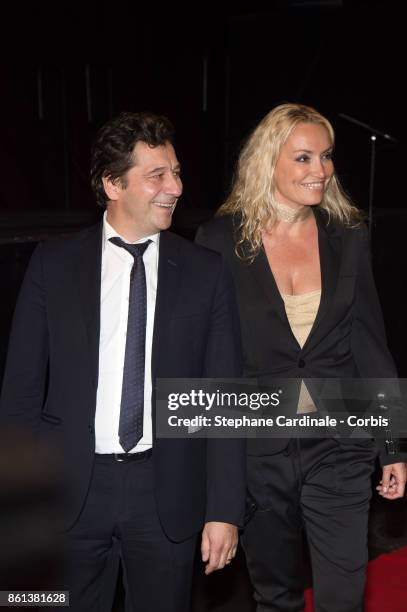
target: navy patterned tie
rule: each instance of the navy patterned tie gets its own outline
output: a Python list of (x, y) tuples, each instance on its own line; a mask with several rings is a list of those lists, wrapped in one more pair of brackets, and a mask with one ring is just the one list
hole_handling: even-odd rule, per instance
[(124, 248), (134, 257), (134, 261), (130, 276), (129, 304), (126, 343), (123, 375), (119, 431), (120, 444), (127, 453), (135, 447), (143, 435), (144, 389), (145, 361), (145, 345), (147, 310), (146, 295), (146, 285), (145, 268), (143, 260), (143, 254), (151, 241), (137, 244), (127, 244), (117, 236), (109, 240), (117, 246)]

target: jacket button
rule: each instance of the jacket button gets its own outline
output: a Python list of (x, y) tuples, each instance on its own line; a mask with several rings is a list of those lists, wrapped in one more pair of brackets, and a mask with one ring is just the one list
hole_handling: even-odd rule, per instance
[(304, 368), (305, 366), (305, 361), (302, 359), (301, 358), (298, 362), (298, 367), (300, 368)]
[(91, 425), (89, 425), (88, 428), (90, 434), (93, 434), (94, 430), (93, 426)]

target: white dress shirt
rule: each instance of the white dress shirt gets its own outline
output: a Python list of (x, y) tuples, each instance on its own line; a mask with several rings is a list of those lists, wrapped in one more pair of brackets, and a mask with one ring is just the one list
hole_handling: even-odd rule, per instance
[[(111, 237), (119, 236), (123, 241), (128, 242), (114, 230), (107, 221), (105, 212), (103, 220), (103, 228), (101, 282), (101, 304), (99, 354), (99, 375), (95, 419), (96, 453), (124, 453), (118, 436), (127, 326), (129, 299), (130, 274), (134, 261), (133, 255), (108, 241)], [(151, 367), (152, 345), (157, 283), (159, 248), (159, 232), (136, 242), (141, 243), (151, 239), (150, 244), (143, 254), (146, 276), (147, 300), (147, 312), (145, 358), (144, 413), (143, 436), (135, 448), (129, 452), (140, 452), (152, 447), (152, 407), (151, 402), (152, 390)]]

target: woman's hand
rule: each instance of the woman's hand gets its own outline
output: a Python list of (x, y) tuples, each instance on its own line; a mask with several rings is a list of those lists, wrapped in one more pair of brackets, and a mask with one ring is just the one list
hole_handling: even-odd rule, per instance
[(387, 499), (394, 500), (403, 497), (405, 489), (407, 474), (406, 463), (401, 462), (384, 466), (383, 469), (382, 479), (376, 489), (381, 496)]

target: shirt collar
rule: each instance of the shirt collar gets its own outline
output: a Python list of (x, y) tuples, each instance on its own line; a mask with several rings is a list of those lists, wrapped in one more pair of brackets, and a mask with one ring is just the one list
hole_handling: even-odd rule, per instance
[[(106, 245), (110, 238), (117, 237), (121, 238), (124, 242), (129, 243), (129, 241), (119, 234), (107, 221), (107, 211), (105, 211), (103, 217), (103, 251), (106, 247)], [(158, 248), (160, 235), (161, 234), (157, 233), (152, 235), (144, 237), (134, 242), (134, 244), (142, 243), (148, 240), (154, 243)]]

